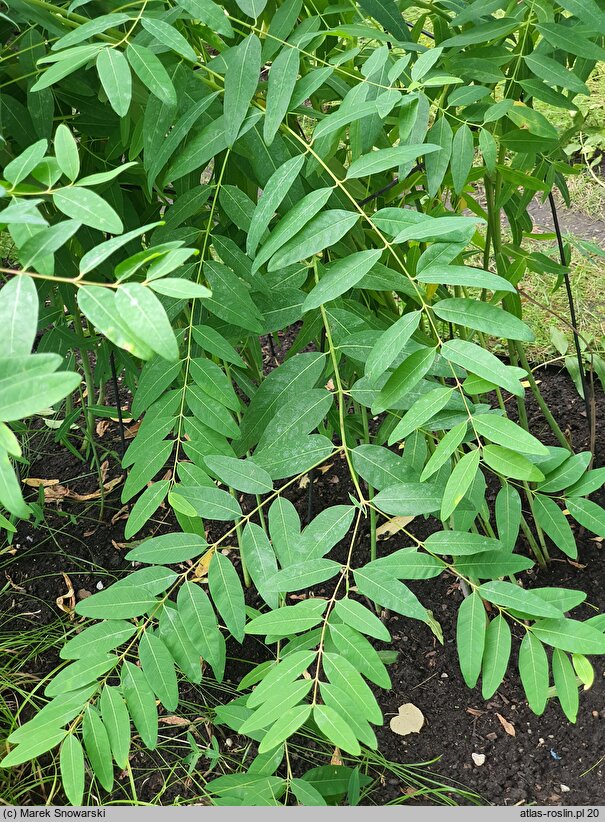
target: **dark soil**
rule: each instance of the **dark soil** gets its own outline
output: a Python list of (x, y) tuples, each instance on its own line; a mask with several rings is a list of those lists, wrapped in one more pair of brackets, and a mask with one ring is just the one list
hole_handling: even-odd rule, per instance
[[(440, 756), (431, 771), (445, 783), (461, 783), (491, 804), (555, 804), (590, 805), (605, 804), (604, 764), (598, 762), (605, 754), (605, 679), (603, 658), (595, 658), (595, 686), (582, 694), (577, 724), (568, 723), (554, 699), (540, 718), (528, 709), (514, 666), (496, 695), (486, 705), (478, 689), (468, 690), (460, 676), (455, 647), (455, 622), (461, 594), (454, 579), (446, 577), (412, 584), (413, 590), (441, 623), (445, 640), (442, 647), (425, 626), (396, 615), (384, 615), (399, 659), (389, 669), (393, 685), (390, 692), (376, 691), (385, 716), (385, 727), (377, 729), (380, 751), (386, 759), (405, 764), (426, 762)], [(103, 522), (98, 523), (98, 501), (80, 502), (68, 498), (47, 507), (46, 521), (39, 529), (22, 523), (9, 553), (0, 554), (0, 570), (7, 584), (0, 596), (1, 634), (60, 625), (68, 632), (73, 624), (56, 606), (56, 599), (67, 592), (66, 573), (78, 598), (107, 585), (129, 570), (122, 531), (127, 511), (121, 511), (118, 487), (108, 495)], [(163, 747), (157, 752), (137, 751), (131, 760), (139, 799), (168, 805), (176, 799), (194, 801), (199, 792), (180, 761), (190, 751), (185, 742), (187, 727), (162, 726)], [(583, 618), (605, 609), (601, 542), (578, 530), (579, 562), (573, 563), (553, 549), (553, 562), (549, 570), (529, 573), (524, 584), (561, 586), (586, 590), (588, 604), (573, 614)], [(205, 680), (198, 689), (183, 683), (183, 704), (178, 713), (194, 721), (197, 744), (205, 748), (212, 730), (204, 723), (216, 703), (231, 700), (233, 688), (254, 663), (266, 658), (266, 648), (252, 638), (242, 646), (229, 643), (228, 680), (222, 689)], [(544, 368), (538, 374), (544, 395), (576, 450), (588, 447), (589, 440), (583, 403), (566, 373)], [(310, 483), (293, 484), (287, 495), (298, 508), (303, 523), (329, 505), (346, 502), (351, 489), (344, 462), (336, 456), (329, 470), (309, 476)], [(47, 441), (37, 461), (29, 468), (29, 477), (60, 478), (62, 484), (82, 494), (94, 490), (97, 481), (81, 463), (59, 446)], [(414, 702), (425, 715), (426, 722), (420, 734), (403, 738), (390, 731), (389, 720), (405, 702)], [(409, 786), (387, 772), (370, 801), (380, 804), (404, 799)], [(49, 676), (59, 661), (55, 651), (26, 660), (19, 671), (37, 681)], [(600, 465), (605, 454), (605, 398), (600, 393), (597, 399), (596, 447)], [(175, 529), (167, 509), (160, 509), (139, 538)], [(219, 727), (215, 731), (222, 754), (237, 759), (240, 739)], [(529, 398), (528, 409), (533, 432), (554, 443), (538, 410)], [(100, 441), (108, 451), (120, 449), (117, 426), (112, 422)], [(379, 543), (379, 554), (387, 554), (407, 544), (399, 535)], [(367, 561), (369, 536), (362, 530), (356, 551), (360, 565)], [(123, 774), (112, 800), (119, 802), (127, 795), (127, 779)], [(117, 461), (110, 458), (107, 479), (120, 475)], [(485, 763), (477, 767), (471, 754), (485, 754)], [(294, 759), (295, 771), (309, 765)], [(337, 546), (332, 555), (337, 559), (345, 546)], [(45, 798), (32, 792), (32, 805)], [(311, 759), (315, 746), (305, 741)], [(313, 592), (320, 596), (327, 591), (320, 587)], [(203, 759), (197, 769), (208, 767)], [(426, 533), (435, 528), (427, 522)]]

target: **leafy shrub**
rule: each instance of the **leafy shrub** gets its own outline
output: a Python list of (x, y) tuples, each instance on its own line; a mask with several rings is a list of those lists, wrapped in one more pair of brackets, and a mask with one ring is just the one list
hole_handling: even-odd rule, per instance
[[(255, 773), (219, 778), (207, 787), (215, 801), (265, 804), (291, 790), (300, 803), (320, 804), (341, 791), (318, 791), (313, 780), (275, 777), (291, 734), (316, 733), (352, 756), (375, 746), (382, 715), (370, 686), (390, 688), (389, 671), (369, 640), (390, 641), (389, 631), (365, 601), (417, 621), (442, 641), (441, 626), (405, 583), (450, 574), (463, 590), (456, 636), (463, 679), (488, 699), (498, 689), (519, 638), (518, 671), (531, 707), (539, 715), (554, 695), (571, 722), (578, 712), (578, 685), (594, 678), (588, 655), (605, 653), (603, 615), (581, 622), (566, 615), (586, 598), (579, 590), (521, 587), (515, 576), (549, 561), (551, 547), (574, 559), (578, 549), (564, 509), (581, 525), (605, 537), (605, 513), (587, 497), (604, 483), (604, 469), (592, 470), (590, 452), (573, 453), (529, 371), (523, 343), (532, 340), (517, 287), (524, 276), (560, 276), (566, 267), (523, 246), (533, 227), (526, 206), (556, 186), (565, 195), (567, 133), (561, 136), (533, 102), (570, 110), (602, 52), (605, 17), (593, 0), (533, 3), (477, 2), (395, 4), (394, 0), (365, 0), (360, 5), (303, 7), (302, 0), (266, 4), (263, 0), (142, 2), (113, 11), (109, 3), (10, 0), (2, 25), (7, 47), (0, 104), (4, 129), (1, 221), (10, 233), (18, 266), (3, 268), (2, 333), (9, 335), (0, 363), (0, 499), (11, 519), (28, 515), (7, 456), (20, 456), (8, 423), (61, 400), (77, 383), (56, 356), (80, 350), (87, 388), (87, 419), (93, 421), (112, 355), (134, 390), (132, 414), (143, 421), (126, 454), (122, 503), (136, 499), (126, 524), (126, 539), (134, 538), (166, 500), (182, 530), (136, 543), (125, 557), (145, 566), (77, 605), (77, 614), (95, 621), (74, 633), (60, 654), (69, 663), (46, 685), (47, 706), (10, 735), (5, 767), (18, 765), (59, 746), (64, 789), (71, 803), (82, 802), (86, 757), (100, 786), (111, 791), (114, 771), (127, 766), (132, 722), (144, 746), (158, 743), (158, 700), (168, 712), (177, 709), (179, 677), (201, 682), (200, 655), (220, 683), (226, 668), (226, 638), (265, 637), (269, 657), (240, 682), (242, 696), (217, 710), (217, 720), (259, 742)], [(354, 491), (348, 503), (322, 510), (305, 528), (284, 493), (298, 478), (340, 455), (346, 462)], [(295, 334), (284, 363), (265, 374), (260, 338), (288, 328)], [(533, 391), (559, 445), (545, 445), (528, 431), (524, 394)], [(409, 546), (377, 558), (376, 529), (383, 519), (404, 534)], [(37, 290), (43, 334), (37, 354), (30, 354), (36, 326)], [(287, 598), (329, 582), (329, 597)], [(491, 337), (506, 341), (508, 364), (490, 351)], [(206, 524), (228, 522), (221, 536), (207, 543)], [(220, 549), (238, 538), (239, 565)], [(420, 539), (417, 527), (429, 516), (436, 531)], [(346, 561), (327, 556), (345, 539)], [(257, 497), (243, 512), (237, 493)], [(488, 505), (487, 485), (499, 489), (493, 508)], [(518, 423), (507, 415), (514, 396)], [(246, 606), (245, 585), (258, 593)]]

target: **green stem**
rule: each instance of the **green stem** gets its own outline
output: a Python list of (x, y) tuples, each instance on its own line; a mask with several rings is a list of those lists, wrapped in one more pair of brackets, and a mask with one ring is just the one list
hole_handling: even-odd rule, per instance
[[(377, 544), (376, 521), (376, 511), (372, 505), (369, 512), (370, 521), (370, 557), (371, 561), (375, 560), (377, 556)], [(369, 425), (367, 409), (364, 405), (360, 405), (364, 435), (364, 442), (370, 445)], [(374, 495), (374, 488), (367, 482), (367, 490), (369, 502), (373, 501)]]
[(541, 568), (545, 569), (547, 565), (546, 561), (539, 546), (534, 537), (524, 516), (521, 516), (521, 527), (535, 556), (537, 561)]

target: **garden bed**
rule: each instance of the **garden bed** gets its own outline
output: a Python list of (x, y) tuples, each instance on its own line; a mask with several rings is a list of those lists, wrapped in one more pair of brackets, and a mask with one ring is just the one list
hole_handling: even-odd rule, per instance
[[(394, 640), (389, 647), (398, 653), (397, 661), (388, 667), (394, 688), (388, 692), (374, 689), (385, 717), (385, 727), (377, 729), (380, 754), (389, 761), (406, 765), (440, 759), (431, 766), (434, 777), (447, 785), (460, 784), (479, 795), (482, 802), (498, 804), (600, 804), (605, 802), (604, 763), (598, 764), (605, 754), (605, 672), (598, 658), (594, 687), (581, 694), (577, 724), (567, 723), (554, 699), (540, 718), (529, 711), (519, 679), (509, 674), (491, 701), (483, 701), (478, 689), (468, 690), (459, 671), (455, 641), (455, 621), (462, 593), (453, 577), (442, 576), (438, 579), (409, 585), (442, 624), (445, 640), (442, 647), (425, 626), (394, 614), (382, 615)], [(56, 668), (63, 633), (74, 624), (53, 603), (68, 590), (66, 574), (78, 599), (105, 587), (132, 567), (122, 559), (128, 550), (123, 533), (125, 511), (120, 510), (119, 489), (109, 493), (103, 522), (95, 523), (99, 503), (78, 503), (66, 498), (61, 504), (62, 516), (47, 505), (47, 522), (41, 529), (22, 522), (10, 552), (1, 561), (6, 583), (0, 602), (1, 632), (22, 636), (49, 628), (49, 639), (19, 670), (26, 691)], [(238, 682), (253, 664), (267, 659), (267, 647), (250, 636), (241, 647), (231, 639), (228, 648), (227, 682), (218, 688), (206, 679), (199, 688), (182, 682), (181, 724), (162, 726), (159, 751), (138, 750), (131, 758), (139, 800), (162, 802), (195, 800), (196, 788), (182, 760), (190, 751), (185, 736), (191, 726), (201, 748), (215, 732), (226, 773), (240, 759), (248, 743), (248, 761), (255, 747), (223, 727), (210, 728), (205, 721), (214, 705), (231, 700)], [(588, 593), (586, 604), (576, 611), (581, 620), (605, 609), (603, 582), (603, 550), (601, 540), (577, 528), (578, 562), (574, 563), (555, 551), (550, 569), (529, 571), (524, 576), (525, 587), (541, 585), (581, 588)], [(567, 374), (552, 367), (537, 371), (543, 393), (577, 452), (587, 447), (588, 435), (582, 402)], [(336, 456), (325, 473), (318, 472), (293, 486), (286, 494), (306, 523), (311, 502), (314, 516), (328, 506), (346, 502), (351, 488), (345, 462)], [(71, 490), (84, 494), (94, 489), (93, 478), (81, 476), (82, 464), (58, 446), (49, 445), (31, 462), (30, 477), (58, 479)], [(385, 766), (379, 792), (370, 795), (367, 802), (412, 801), (427, 803), (427, 797), (413, 798), (414, 788)], [(400, 705), (411, 701), (423, 712), (426, 722), (420, 733), (403, 738), (392, 733), (388, 723)], [(160, 510), (139, 537), (169, 532), (175, 527), (169, 509)], [(605, 454), (605, 398), (597, 392), (597, 455)], [(549, 434), (530, 398), (528, 408), (532, 430), (549, 443)], [(407, 543), (397, 534), (378, 542), (379, 555), (390, 553)], [(29, 794), (29, 804), (44, 801), (42, 782)], [(369, 546), (366, 533), (357, 543), (361, 563)], [(120, 802), (128, 788), (119, 783), (112, 800)], [(118, 442), (118, 426), (112, 423), (105, 436)], [(108, 479), (120, 475), (117, 464), (108, 467)], [(329, 589), (316, 585), (312, 593), (322, 597)], [(473, 753), (486, 756), (483, 765), (474, 764)], [(308, 755), (312, 757), (313, 743), (305, 740)], [(430, 519), (425, 526), (427, 535), (435, 527)], [(214, 523), (210, 533), (215, 538), (220, 534)], [(341, 545), (330, 555), (339, 560)], [(256, 605), (256, 595), (249, 594), (250, 604)], [(11, 696), (18, 704), (21, 699), (16, 692)], [(459, 803), (469, 800), (452, 794)]]

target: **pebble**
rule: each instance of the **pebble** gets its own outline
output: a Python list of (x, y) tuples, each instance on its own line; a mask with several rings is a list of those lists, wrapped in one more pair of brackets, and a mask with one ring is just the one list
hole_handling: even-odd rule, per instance
[(476, 753), (472, 753), (472, 758), (476, 766), (482, 766), (485, 762), (486, 758), (485, 754)]
[(448, 674), (446, 673), (442, 673), (441, 676), (442, 680), (443, 679), (449, 678)]
[(570, 787), (567, 786), (563, 784), (560, 784), (560, 789), (562, 793), (567, 792), (571, 791)]
[(102, 581), (98, 581), (96, 585), (97, 590), (101, 590), (105, 587), (104, 586)]

